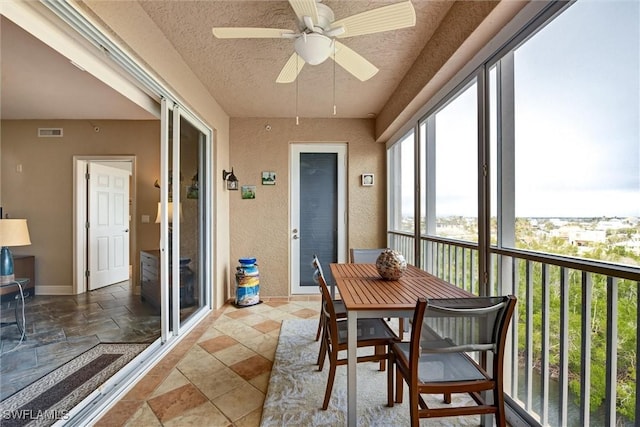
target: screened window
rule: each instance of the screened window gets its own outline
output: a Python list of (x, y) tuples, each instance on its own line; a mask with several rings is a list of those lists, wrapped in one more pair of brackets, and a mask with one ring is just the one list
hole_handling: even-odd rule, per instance
[(414, 164), (415, 154), (415, 143), (414, 132), (412, 131), (401, 140), (392, 146), (388, 151), (388, 158), (390, 174), (390, 205), (391, 209), (390, 214), (390, 229), (397, 232), (413, 233), (415, 229), (415, 190)]
[(639, 6), (638, 2), (616, 2), (615, 7), (603, 2), (578, 1), (506, 56), (500, 65), (500, 73), (513, 76), (500, 81), (512, 85), (513, 100), (505, 100), (506, 107), (512, 102), (512, 111), (504, 112), (502, 117), (513, 121), (512, 135), (505, 133), (505, 143), (512, 139), (513, 148), (504, 147), (513, 162), (513, 189), (506, 188), (502, 198), (513, 199), (513, 206), (503, 206), (515, 215), (514, 236), (501, 242), (506, 246), (628, 264), (640, 265), (640, 147), (640, 36), (638, 26)]
[(428, 194), (421, 198), (426, 214), (427, 225), (423, 229), (428, 234), (449, 238), (477, 242), (478, 238), (478, 223), (477, 219), (478, 203), (477, 189), (478, 115), (477, 105), (478, 101), (477, 85), (474, 80), (454, 95), (449, 102), (428, 117), (421, 124), (421, 156), (421, 181)]

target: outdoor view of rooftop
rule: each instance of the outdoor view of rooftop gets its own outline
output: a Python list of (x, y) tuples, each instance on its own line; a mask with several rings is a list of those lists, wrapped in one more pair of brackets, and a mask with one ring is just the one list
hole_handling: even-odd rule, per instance
[[(640, 217), (612, 218), (597, 217), (599, 218), (516, 218), (516, 248), (608, 262), (634, 266), (640, 266)], [(478, 231), (477, 218), (456, 216), (436, 218), (436, 235), (445, 238), (473, 242), (477, 242)], [(413, 232), (415, 226), (413, 217), (403, 217), (399, 231)], [(497, 234), (496, 219), (492, 217), (492, 243), (495, 244)], [(419, 226), (425, 230), (424, 218)]]

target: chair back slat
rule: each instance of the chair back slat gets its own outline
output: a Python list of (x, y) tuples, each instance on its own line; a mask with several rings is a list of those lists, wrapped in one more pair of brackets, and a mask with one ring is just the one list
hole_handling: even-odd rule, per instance
[(350, 257), (351, 263), (361, 263), (371, 264), (376, 263), (377, 259), (381, 253), (386, 249), (382, 248), (365, 248), (367, 249), (359, 248), (350, 248)]
[[(427, 300), (424, 317), (424, 324), (440, 337), (449, 343), (448, 347), (434, 349), (437, 352), (482, 351), (491, 350), (495, 353), (499, 348), (500, 332), (505, 313), (508, 307), (508, 297), (475, 297), (473, 298), (447, 299), (431, 299)], [(425, 343), (422, 348), (429, 348)]]
[(329, 331), (332, 333), (336, 331), (336, 316), (334, 304), (324, 276), (323, 271), (317, 256), (314, 255), (313, 264), (316, 269), (314, 276), (314, 280), (316, 280), (320, 288), (322, 299), (322, 309), (325, 316), (327, 316), (327, 320), (329, 323)]

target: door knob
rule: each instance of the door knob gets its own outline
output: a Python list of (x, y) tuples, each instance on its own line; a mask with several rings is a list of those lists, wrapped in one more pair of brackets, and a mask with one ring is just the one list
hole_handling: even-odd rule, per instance
[(294, 235), (293, 238), (294, 239), (299, 239), (298, 235)]

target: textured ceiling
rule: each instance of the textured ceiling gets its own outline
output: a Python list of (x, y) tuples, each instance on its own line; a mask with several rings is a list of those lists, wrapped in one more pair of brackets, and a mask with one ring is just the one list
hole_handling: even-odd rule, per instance
[[(416, 12), (416, 27), (340, 39), (342, 43), (359, 53), (378, 68), (379, 72), (368, 81), (361, 82), (329, 59), (320, 65), (305, 65), (295, 83), (279, 84), (275, 81), (283, 66), (293, 52), (293, 41), (288, 39), (216, 39), (211, 32), (212, 27), (236, 26), (299, 29), (295, 15), (288, 1), (204, 0), (122, 0), (118, 1), (78, 0), (79, 5), (126, 47), (127, 41), (101, 19), (103, 13), (126, 22), (125, 39), (136, 32), (154, 46), (154, 38), (163, 39), (157, 46), (173, 46), (175, 52), (167, 52), (166, 59), (179, 57), (230, 117), (288, 117), (317, 118), (332, 117), (335, 104), (337, 118), (366, 118), (386, 116), (383, 125), (387, 126), (400, 112), (434, 78), (443, 76), (441, 68), (482, 22), (489, 22), (487, 37), (501, 26), (500, 20), (485, 19), (498, 2), (488, 1), (467, 2), (424, 0), (411, 0)], [(74, 67), (69, 61), (19, 29), (2, 17), (2, 118), (151, 118), (146, 113), (98, 80)], [(323, 0), (324, 4), (332, 9), (336, 20), (405, 0)], [(458, 62), (470, 59), (458, 54)]]
[[(293, 52), (293, 39), (217, 39), (211, 34), (212, 27), (232, 26), (278, 28), (298, 30), (295, 14), (287, 1), (152, 1), (138, 2), (230, 117), (329, 117), (333, 115), (334, 98), (338, 117), (370, 117), (379, 113), (436, 29), (453, 3), (449, 1), (413, 0), (417, 22), (416, 27), (368, 35), (340, 39), (343, 43), (363, 56), (380, 69), (369, 81), (361, 82), (330, 60), (315, 66), (305, 65), (296, 82), (278, 85), (275, 81), (282, 67)], [(336, 20), (393, 3), (398, 1), (326, 1), (322, 2), (333, 10)]]

